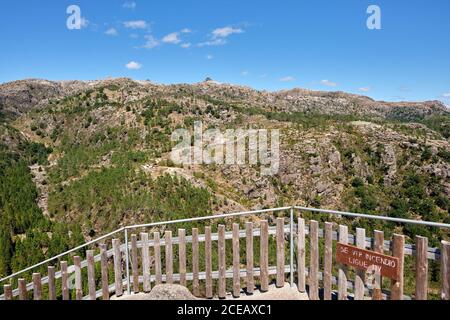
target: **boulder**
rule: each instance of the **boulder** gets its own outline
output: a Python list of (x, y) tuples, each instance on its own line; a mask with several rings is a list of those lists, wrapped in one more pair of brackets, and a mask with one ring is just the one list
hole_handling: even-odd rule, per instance
[(185, 287), (180, 285), (172, 284), (161, 284), (163, 285), (158, 285), (153, 288), (149, 295), (149, 300), (196, 300), (197, 298), (193, 296), (189, 290)]
[(112, 297), (112, 300), (182, 300), (197, 300), (186, 287), (180, 285), (172, 284), (160, 284), (162, 285), (157, 285), (152, 289), (150, 293), (141, 293), (129, 295), (125, 295), (121, 297), (117, 298)]

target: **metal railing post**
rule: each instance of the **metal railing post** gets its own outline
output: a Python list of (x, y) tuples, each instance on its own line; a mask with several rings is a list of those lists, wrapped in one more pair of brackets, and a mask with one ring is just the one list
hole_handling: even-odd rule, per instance
[(127, 294), (129, 295), (131, 294), (130, 281), (129, 262), (129, 255), (128, 236), (128, 232), (126, 228), (125, 228), (124, 232), (125, 236), (125, 248), (126, 264), (127, 290)]
[(293, 287), (294, 285), (294, 237), (294, 207), (291, 207), (290, 212), (290, 286)]

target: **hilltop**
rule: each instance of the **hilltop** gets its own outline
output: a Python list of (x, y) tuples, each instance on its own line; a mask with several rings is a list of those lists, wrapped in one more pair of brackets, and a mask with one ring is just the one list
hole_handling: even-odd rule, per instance
[(52, 81), (37, 79), (23, 80), (0, 84), (0, 103), (4, 113), (8, 113), (14, 116), (20, 115), (30, 109), (44, 105), (51, 99), (60, 99), (83, 91), (107, 87), (117, 87), (130, 90), (126, 93), (122, 92), (125, 100), (129, 98), (133, 99), (136, 94), (151, 93), (174, 95), (181, 92), (196, 95), (208, 95), (217, 99), (221, 99), (244, 103), (249, 103), (255, 106), (286, 112), (313, 112), (332, 115), (336, 114), (345, 115), (371, 116), (389, 119), (397, 119), (406, 118), (410, 120), (437, 114), (443, 114), (448, 111), (444, 104), (439, 101), (411, 102), (391, 102), (377, 101), (365, 96), (341, 92), (316, 91), (297, 88), (272, 92), (255, 90), (249, 87), (220, 83), (209, 79), (200, 83), (192, 84), (159, 85), (148, 81), (137, 81), (126, 78), (113, 79), (90, 81)]

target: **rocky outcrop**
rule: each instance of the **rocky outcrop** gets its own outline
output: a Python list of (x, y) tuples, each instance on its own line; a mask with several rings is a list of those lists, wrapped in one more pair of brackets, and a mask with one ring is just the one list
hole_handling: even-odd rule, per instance
[(384, 181), (385, 186), (391, 186), (395, 178), (396, 172), (397, 172), (396, 161), (396, 155), (394, 147), (389, 144), (385, 146), (385, 151), (382, 155), (382, 159), (383, 163), (387, 169), (385, 174)]
[(192, 295), (189, 290), (185, 287), (180, 285), (170, 284), (161, 284), (163, 285), (158, 285), (153, 288), (149, 294), (140, 294), (125, 296), (117, 299), (119, 300), (178, 300), (197, 300), (197, 298)]

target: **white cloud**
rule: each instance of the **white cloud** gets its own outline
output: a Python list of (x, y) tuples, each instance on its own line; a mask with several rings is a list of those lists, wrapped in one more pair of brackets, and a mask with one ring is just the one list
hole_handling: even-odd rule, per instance
[(450, 93), (444, 93), (442, 96), (446, 98), (450, 98)]
[(284, 82), (290, 82), (295, 81), (295, 78), (291, 76), (286, 76), (280, 79), (279, 80), (279, 81)]
[(177, 44), (181, 42), (181, 39), (179, 38), (179, 34), (178, 32), (174, 32), (169, 34), (164, 37), (163, 36), (162, 42), (167, 43)]
[(87, 28), (90, 23), (90, 21), (83, 17), (81, 17), (81, 20), (80, 25), (82, 29), (85, 28)]
[(132, 9), (133, 11), (136, 7), (137, 6), (135, 2), (133, 1), (129, 2), (125, 2), (122, 7), (128, 9)]
[(334, 82), (327, 80), (321, 80), (321, 84), (327, 86), (332, 87), (336, 87), (338, 84)]
[(151, 49), (154, 48), (159, 45), (159, 41), (156, 39), (151, 35), (147, 35), (143, 37), (146, 39), (146, 43), (143, 46), (143, 48), (147, 49)]
[(110, 28), (104, 33), (107, 35), (113, 36), (117, 36), (118, 34), (117, 30), (114, 28)]
[(369, 87), (362, 87), (358, 89), (358, 91), (363, 92), (368, 92), (372, 89)]
[(244, 32), (243, 30), (239, 28), (235, 28), (231, 27), (227, 26), (229, 27), (218, 28), (214, 30), (213, 29), (212, 35), (213, 39), (221, 38), (225, 38), (233, 34), (239, 34)]
[(219, 39), (215, 39), (210, 41), (202, 42), (196, 45), (199, 47), (210, 46), (217, 46), (224, 45), (228, 42), (224, 39), (220, 38)]
[(126, 63), (126, 68), (132, 70), (138, 70), (142, 68), (142, 64), (139, 63), (134, 61), (132, 61), (127, 64)]
[(213, 59), (213, 55), (209, 54), (207, 55), (206, 56), (207, 61), (208, 60), (212, 60)]
[(185, 49), (189, 48), (190, 46), (191, 48), (191, 43), (183, 43), (179, 46)]
[(123, 23), (126, 28), (135, 29), (146, 29), (148, 25), (146, 21), (142, 20), (136, 20), (134, 21), (127, 21)]
[(241, 76), (246, 76), (250, 73), (246, 70), (245, 70), (241, 72)]
[(192, 30), (188, 28), (185, 28), (181, 30), (181, 33), (191, 33), (192, 31)]

